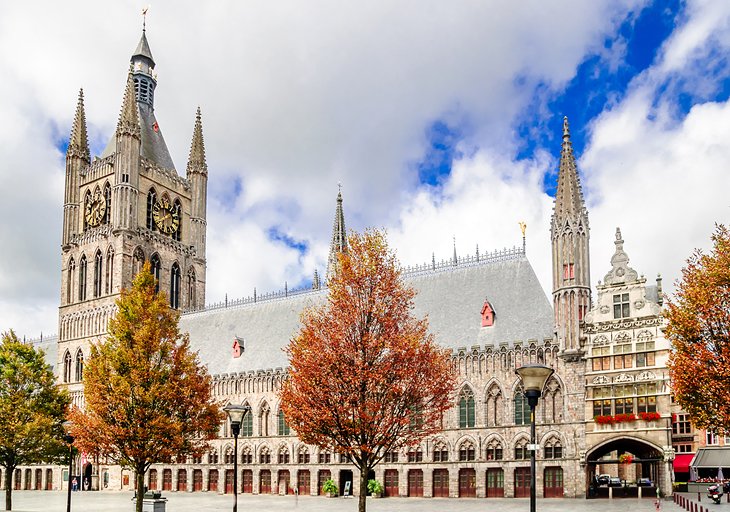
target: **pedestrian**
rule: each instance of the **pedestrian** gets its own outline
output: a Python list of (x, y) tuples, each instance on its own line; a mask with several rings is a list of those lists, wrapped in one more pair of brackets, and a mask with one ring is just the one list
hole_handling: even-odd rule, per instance
[(72, 491), (74, 491), (74, 492), (78, 490), (78, 483), (76, 478), (75, 476), (72, 480)]
[(661, 501), (659, 497), (657, 497), (654, 504), (655, 506), (655, 512), (661, 512)]

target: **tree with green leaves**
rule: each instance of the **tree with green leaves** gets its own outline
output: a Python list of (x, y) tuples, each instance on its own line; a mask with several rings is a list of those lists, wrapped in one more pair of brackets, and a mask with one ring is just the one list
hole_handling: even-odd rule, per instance
[(719, 434), (730, 435), (730, 231), (724, 225), (718, 225), (712, 236), (714, 245), (711, 252), (706, 254), (698, 250), (691, 256), (682, 272), (682, 278), (678, 283), (675, 297), (669, 301), (666, 316), (668, 323), (664, 333), (672, 344), (674, 349), (668, 363), (673, 393), (677, 401), (690, 416), (693, 424), (697, 427), (714, 431)]
[(208, 441), (216, 436), (224, 414), (212, 397), (211, 378), (195, 352), (191, 351), (187, 334), (181, 334), (178, 328), (179, 313), (170, 309), (165, 294), (156, 292), (154, 278), (148, 262), (134, 279), (132, 288), (123, 291), (117, 302), (118, 311), (110, 321), (106, 339), (92, 346), (89, 359), (85, 363), (83, 378), (86, 410), (73, 409), (71, 416), (76, 446), (83, 451), (105, 457), (136, 472), (136, 511), (141, 512), (145, 474), (152, 463), (179, 460), (189, 455), (199, 455), (209, 448)]
[(290, 363), (289, 376), (281, 390), (282, 409), (288, 421), (303, 442), (329, 447), (346, 456), (360, 471), (358, 511), (365, 512), (369, 471), (390, 451), (416, 445), (424, 438), (441, 430), (443, 413), (451, 407), (455, 378), (449, 350), (438, 346), (429, 331), (427, 319), (418, 319), (413, 315), (415, 290), (404, 283), (395, 255), (388, 248), (384, 233), (374, 230), (361, 235), (354, 233), (348, 237), (348, 251), (339, 253), (335, 274), (328, 283), (329, 295), (327, 303), (303, 312), (301, 329), (287, 348)]
[(55, 378), (51, 368), (45, 360), (43, 351), (37, 350), (31, 345), (20, 341), (12, 330), (3, 334), (0, 344), (0, 465), (5, 469), (5, 510), (12, 510), (12, 476), (17, 466), (49, 462), (61, 462), (68, 451), (67, 446), (63, 441), (63, 423), (66, 418), (69, 401), (68, 393), (55, 385)]

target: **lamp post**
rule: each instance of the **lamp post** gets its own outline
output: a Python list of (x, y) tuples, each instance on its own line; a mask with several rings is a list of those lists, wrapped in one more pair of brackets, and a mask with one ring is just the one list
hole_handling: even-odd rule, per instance
[(233, 512), (237, 512), (237, 462), (238, 458), (237, 441), (243, 419), (246, 414), (250, 412), (250, 406), (246, 405), (236, 405), (228, 403), (223, 409), (227, 414), (231, 424), (231, 428), (234, 439), (234, 463), (233, 486), (234, 501)]
[(519, 376), (523, 383), (524, 394), (527, 398), (530, 409), (531, 433), (531, 443), (529, 447), (531, 454), (531, 475), (530, 498), (530, 512), (536, 512), (536, 432), (535, 409), (547, 379), (553, 374), (554, 370), (543, 365), (533, 364), (528, 364), (516, 369), (515, 373)]
[(63, 436), (63, 440), (69, 445), (69, 467), (68, 480), (67, 503), (66, 511), (69, 512), (71, 511), (71, 497), (72, 489), (71, 482), (72, 476), (73, 454), (73, 443), (75, 439), (70, 433), (72, 425), (71, 421), (64, 421), (63, 426), (65, 433)]

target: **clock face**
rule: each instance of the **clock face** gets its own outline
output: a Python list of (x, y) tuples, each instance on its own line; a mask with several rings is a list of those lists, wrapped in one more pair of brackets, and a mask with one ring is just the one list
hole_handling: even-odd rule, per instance
[(87, 198), (85, 206), (85, 219), (88, 225), (94, 227), (100, 225), (104, 218), (106, 210), (106, 200), (98, 189), (93, 196), (89, 195)]
[(153, 217), (155, 224), (161, 232), (168, 234), (174, 233), (179, 228), (179, 214), (177, 210), (169, 201), (165, 196), (155, 203), (153, 209)]

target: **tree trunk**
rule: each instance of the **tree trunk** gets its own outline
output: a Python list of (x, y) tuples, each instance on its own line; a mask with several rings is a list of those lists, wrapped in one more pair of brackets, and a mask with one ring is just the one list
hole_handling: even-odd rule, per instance
[(366, 503), (368, 479), (370, 468), (365, 465), (360, 468), (360, 493), (358, 501), (358, 512), (366, 512)]
[(8, 511), (12, 510), (12, 479), (15, 468), (13, 467), (5, 467), (5, 510)]
[(142, 512), (143, 506), (144, 492), (144, 477), (146, 472), (145, 465), (140, 465), (135, 468), (136, 490), (136, 495), (137, 497), (135, 510), (138, 512)]

